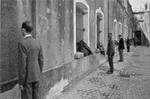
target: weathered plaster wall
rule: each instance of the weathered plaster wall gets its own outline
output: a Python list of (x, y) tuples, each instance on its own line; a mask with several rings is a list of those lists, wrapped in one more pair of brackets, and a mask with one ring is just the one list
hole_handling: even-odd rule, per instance
[(108, 0), (104, 0), (104, 17), (105, 15), (104, 19), (105, 23), (104, 21), (104, 25), (105, 37), (104, 46), (107, 51), (107, 40), (108, 42), (107, 36), (109, 35), (107, 35), (109, 31), (108, 24)]
[[(98, 53), (90, 56), (79, 59), (74, 59), (74, 45), (73, 34), (74, 36), (73, 29), (74, 25), (73, 20), (73, 0), (12, 0), (2, 0), (2, 11), (1, 13), (2, 17), (1, 28), (2, 30), (0, 34), (1, 36), (0, 41), (1, 39), (1, 46), (0, 44), (1, 50), (0, 59), (1, 59), (0, 63), (2, 64), (0, 68), (3, 72), (1, 77), (3, 77), (0, 82), (10, 80), (17, 77), (17, 45), (18, 41), (22, 38), (20, 30), (21, 25), (23, 21), (28, 20), (32, 21), (35, 28), (33, 36), (40, 41), (43, 47), (44, 57), (44, 64), (43, 77), (44, 77), (42, 81), (47, 83), (49, 86), (47, 87), (48, 89), (53, 86), (62, 79), (67, 79), (70, 81), (75, 78), (83, 74), (89, 70), (97, 67), (100, 63), (104, 62), (105, 58)], [(95, 51), (95, 35), (95, 21), (96, 23), (95, 16), (96, 12), (94, 11), (98, 8), (101, 7), (105, 14), (104, 5), (104, 0), (86, 0), (90, 7), (90, 46), (93, 51)], [(107, 37), (105, 31), (105, 39)], [(43, 86), (43, 82), (42, 84), (41, 86)]]
[(18, 19), (17, 4), (17, 0), (1, 0), (1, 30), (0, 34), (1, 36), (0, 38), (1, 42), (0, 46), (1, 51), (0, 58), (0, 65), (1, 63), (0, 70), (1, 73), (0, 78), (1, 76), (0, 82), (4, 81), (8, 81), (8, 80), (12, 79), (17, 76), (17, 47), (17, 43), (20, 37), (20, 35), (18, 31)]
[[(1, 37), (1, 0), (0, 0), (0, 37)], [(1, 56), (1, 46), (0, 46), (0, 56)], [(1, 44), (1, 39), (0, 39), (0, 44)], [(0, 58), (0, 61), (1, 61), (1, 58)], [(1, 67), (1, 64), (0, 64), (0, 67)], [(0, 62), (1, 63), (1, 62)]]
[[(95, 45), (97, 44), (94, 44), (98, 42), (95, 42), (95, 39), (97, 39), (96, 36), (97, 36), (96, 31), (96, 23), (97, 25), (96, 18), (96, 9), (97, 9), (101, 8), (104, 14), (104, 0), (87, 0), (88, 3), (90, 7), (90, 46), (94, 52), (96, 47)], [(106, 33), (104, 30), (104, 35)], [(104, 21), (105, 23), (105, 18)]]
[[(0, 39), (1, 37), (1, 0), (0, 1)], [(1, 57), (0, 60), (0, 82), (2, 78), (1, 77), (2, 73), (1, 72), (1, 66), (2, 68), (1, 63)], [(0, 47), (0, 57), (1, 55), (1, 45)], [(0, 40), (0, 46), (1, 44), (1, 38)], [(1, 91), (1, 86), (0, 88), (0, 93)]]
[(40, 40), (43, 46), (43, 50), (45, 58), (44, 71), (46, 70), (46, 71), (50, 69), (56, 68), (61, 65), (65, 64), (73, 60), (74, 59), (73, 50), (73, 14), (72, 16), (73, 10), (73, 1), (71, 0), (43, 0), (38, 2), (37, 3), (37, 18), (36, 25), (37, 35), (36, 33), (37, 39), (39, 39)]
[(128, 7), (127, 10), (129, 14), (128, 22), (127, 23), (129, 28), (128, 29), (128, 36), (131, 40), (133, 38), (133, 34), (132, 34), (134, 26), (133, 17), (133, 11), (131, 6), (132, 5), (128, 3)]
[(18, 42), (22, 37), (20, 30), (20, 29), (22, 22), (28, 19), (32, 21), (31, 4), (33, 3), (29, 0), (1, 0), (1, 13), (0, 11), (1, 17), (1, 28), (0, 35), (0, 83), (1, 91), (4, 91), (12, 87), (16, 82), (11, 84), (9, 83), (17, 79), (18, 74), (17, 65), (18, 62), (17, 47)]
[[(124, 7), (128, 6), (123, 4), (125, 3), (121, 4), (121, 1), (116, 1), (118, 0), (114, 1), (112, 3), (112, 7), (111, 5), (112, 9), (111, 7), (112, 11), (111, 10), (112, 14), (112, 21), (111, 19), (112, 23), (115, 19), (117, 22), (117, 23), (121, 23), (122, 25), (121, 24), (122, 28), (123, 29), (119, 28), (119, 25), (118, 28), (117, 27), (118, 31), (117, 36), (118, 34), (127, 35), (127, 31), (129, 31), (124, 27), (128, 26), (129, 28), (128, 21), (130, 18), (126, 12), (129, 11)], [(114, 27), (113, 28), (113, 24), (111, 24), (112, 26), (112, 31)], [(126, 2), (125, 4), (127, 4)]]

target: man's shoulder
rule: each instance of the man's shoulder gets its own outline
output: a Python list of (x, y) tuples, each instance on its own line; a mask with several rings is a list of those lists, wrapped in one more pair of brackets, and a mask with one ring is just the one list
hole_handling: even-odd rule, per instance
[(125, 39), (121, 38), (122, 41), (125, 41), (123, 40)]
[(111, 43), (114, 43), (114, 40), (110, 40)]
[(41, 45), (40, 41), (34, 38), (32, 38), (30, 42), (26, 42), (27, 44), (28, 45), (32, 45), (30, 46), (35, 45), (39, 47), (41, 46)]
[(32, 38), (36, 43), (40, 44), (40, 41), (34, 38)]
[(24, 39), (20, 39), (18, 43), (19, 44), (24, 45), (25, 41)]

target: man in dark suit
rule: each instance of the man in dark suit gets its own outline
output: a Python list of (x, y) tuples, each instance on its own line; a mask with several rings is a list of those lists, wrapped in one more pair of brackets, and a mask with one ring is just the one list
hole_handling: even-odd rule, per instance
[(126, 41), (127, 52), (130, 52), (130, 39), (128, 37)]
[(124, 45), (124, 41), (121, 35), (117, 36), (119, 37), (119, 43), (118, 47), (120, 59), (119, 62), (123, 62), (123, 55)]
[(108, 41), (107, 50), (108, 60), (110, 68), (110, 70), (106, 72), (109, 74), (112, 74), (114, 70), (113, 63), (113, 59), (115, 52), (115, 48), (114, 43), (112, 39), (112, 33), (108, 33)]
[(42, 73), (43, 63), (43, 59), (42, 48), (39, 42), (33, 38), (31, 34), (33, 30), (33, 26), (32, 26), (31, 22), (27, 21), (24, 21), (22, 25), (21, 31), (24, 37), (25, 38), (18, 43), (18, 61), (19, 79), (19, 83), (21, 91), (21, 95), (22, 99), (39, 99), (39, 91), (38, 93), (39, 87), (39, 81)]

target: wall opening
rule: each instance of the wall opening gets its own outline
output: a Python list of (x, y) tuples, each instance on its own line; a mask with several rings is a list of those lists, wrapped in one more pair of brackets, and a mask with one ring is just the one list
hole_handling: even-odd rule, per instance
[(87, 38), (87, 33), (88, 35), (87, 31), (86, 22), (88, 21), (86, 21), (88, 17), (87, 14), (87, 9), (83, 7), (82, 9), (82, 6), (77, 5), (76, 8), (76, 42), (78, 42), (82, 40), (86, 42), (88, 42), (86, 38)]
[(118, 30), (118, 26), (116, 18), (113, 23), (113, 33), (114, 31), (113, 38), (115, 40), (117, 40)]
[(99, 42), (100, 43), (103, 45), (104, 45), (104, 15), (101, 9), (102, 8), (100, 8), (96, 10), (96, 48)]
[(119, 22), (119, 29), (118, 27), (119, 31), (119, 34), (117, 35), (121, 34), (122, 36), (123, 32), (123, 27), (122, 23)]
[(85, 0), (74, 0), (74, 54), (75, 52), (76, 54), (77, 50), (76, 44), (82, 40), (89, 46), (90, 45), (89, 34), (89, 6)]

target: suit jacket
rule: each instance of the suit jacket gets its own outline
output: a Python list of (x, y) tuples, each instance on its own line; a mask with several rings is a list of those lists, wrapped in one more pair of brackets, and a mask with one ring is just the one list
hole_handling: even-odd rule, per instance
[(127, 39), (126, 41), (126, 45), (129, 46), (130, 46), (130, 39)]
[(124, 48), (124, 41), (122, 37), (119, 41), (119, 44), (118, 48), (119, 50), (123, 50)]
[(19, 76), (19, 82), (22, 86), (23, 85), (26, 83), (39, 81), (40, 79), (43, 66), (43, 59), (42, 48), (39, 42), (31, 37), (28, 37), (18, 43), (18, 56), (19, 60), (18, 58)]
[(108, 42), (107, 49), (107, 55), (110, 56), (114, 56), (115, 52), (115, 48), (113, 40), (109, 40)]

